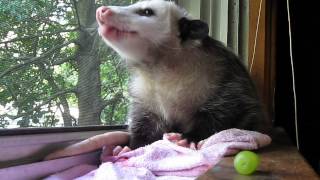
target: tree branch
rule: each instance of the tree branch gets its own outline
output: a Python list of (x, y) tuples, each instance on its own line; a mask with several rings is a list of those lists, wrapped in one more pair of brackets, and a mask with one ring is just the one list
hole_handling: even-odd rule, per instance
[(60, 58), (56, 60), (51, 64), (53, 65), (60, 65), (71, 60), (75, 59), (76, 56), (72, 55), (74, 56), (64, 57), (66, 58)]
[(49, 33), (39, 34), (34, 35), (30, 36), (16, 38), (14, 39), (1, 42), (0, 43), (1, 44), (5, 44), (13, 42), (20, 41), (28, 39), (33, 39), (38, 37), (47, 36), (53, 35), (65, 32), (69, 32), (78, 31), (79, 29), (80, 28), (75, 28), (73, 29), (62, 30), (58, 31)]
[(70, 93), (75, 93), (76, 91), (76, 89), (74, 88), (70, 89), (69, 89), (61, 91), (56, 93), (50, 97), (45, 101), (39, 105), (34, 108), (35, 109), (36, 109), (46, 104), (47, 104), (54, 99), (62, 95)]
[[(28, 60), (34, 57), (30, 56), (22, 56), (24, 57), (13, 58), (15, 59), (10, 59), (11, 62), (11, 60), (18, 61), (23, 61)], [(0, 58), (1, 61), (5, 61), (9, 59), (7, 58)]]
[(34, 57), (27, 61), (25, 61), (25, 62), (11, 67), (6, 70), (0, 74), (0, 78), (1, 78), (10, 73), (25, 66), (36, 63), (37, 62), (42, 61), (48, 56), (58, 50), (59, 50), (64, 47), (70, 45), (68, 44), (74, 43), (74, 41), (70, 41), (70, 42), (65, 43), (57, 46), (51, 49), (44, 53), (40, 56), (38, 57)]

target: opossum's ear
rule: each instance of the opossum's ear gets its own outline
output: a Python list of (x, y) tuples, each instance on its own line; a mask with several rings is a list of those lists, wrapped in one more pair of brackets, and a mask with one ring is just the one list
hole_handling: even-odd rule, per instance
[(178, 21), (178, 24), (180, 33), (180, 37), (182, 41), (184, 41), (188, 39), (200, 39), (200, 40), (208, 36), (209, 30), (208, 26), (205, 22), (198, 20), (190, 20), (184, 17)]

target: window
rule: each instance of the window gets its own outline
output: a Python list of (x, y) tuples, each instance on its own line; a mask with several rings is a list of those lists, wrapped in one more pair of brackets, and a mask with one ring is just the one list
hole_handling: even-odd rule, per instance
[[(94, 127), (94, 131), (89, 127), (72, 128), (76, 126), (109, 125), (125, 124), (127, 111), (128, 99), (127, 85), (128, 81), (128, 74), (120, 63), (118, 55), (103, 43), (97, 33), (95, 18), (95, 9), (103, 4), (122, 5), (129, 5), (137, 0), (37, 0), (0, 0), (0, 133), (11, 134), (6, 129), (21, 128), (15, 131), (19, 134), (32, 134), (27, 136), (21, 135), (0, 137), (0, 168), (9, 166), (38, 161), (46, 154), (62, 146), (105, 132), (105, 127)], [(274, 66), (274, 61), (267, 62), (275, 49), (267, 49), (270, 45), (269, 36), (274, 36), (269, 30), (268, 18), (272, 18), (268, 9), (271, 1), (225, 0), (175, 0), (179, 5), (184, 7), (196, 18), (204, 20), (209, 24), (211, 36), (223, 42), (239, 54), (245, 64), (250, 64), (254, 42), (259, 8), (262, 2), (261, 19), (257, 42), (256, 63), (252, 75), (265, 102), (270, 100), (273, 80), (269, 73), (273, 74), (269, 68)], [(50, 129), (40, 129), (40, 132), (56, 132), (48, 135), (33, 135), (29, 129), (20, 129), (26, 127), (52, 128)], [(114, 130), (118, 127), (108, 127), (107, 130)], [(65, 133), (66, 129), (74, 131), (82, 131)], [(68, 127), (63, 129), (51, 127)]]
[(91, 1), (59, 0), (41, 0), (37, 1), (25, 0), (1, 0), (0, 7), (0, 128), (43, 127), (52, 127), (98, 125), (110, 125), (125, 124), (128, 100), (127, 86), (128, 76), (125, 68), (120, 65), (119, 57), (101, 41), (97, 31), (95, 20), (95, 9), (103, 4), (124, 5), (135, 3), (131, 0), (103, 0)]

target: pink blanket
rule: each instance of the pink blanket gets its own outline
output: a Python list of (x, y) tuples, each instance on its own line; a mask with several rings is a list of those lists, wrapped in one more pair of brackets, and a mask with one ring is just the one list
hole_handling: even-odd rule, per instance
[[(120, 180), (144, 179), (148, 180), (181, 179), (194, 179), (219, 162), (223, 156), (232, 155), (241, 150), (254, 150), (267, 145), (271, 143), (271, 138), (267, 135), (256, 132), (236, 129), (229, 129), (220, 132), (210, 137), (203, 145), (200, 150), (194, 150), (176, 145), (165, 138), (162, 140), (157, 141), (152, 144), (123, 154), (119, 156), (111, 157), (101, 157), (105, 162), (100, 165), (98, 169), (94, 170), (83, 176), (77, 178), (77, 180), (96, 179)], [(67, 171), (59, 174), (51, 176), (49, 178), (63, 179), (62, 173), (70, 175)]]

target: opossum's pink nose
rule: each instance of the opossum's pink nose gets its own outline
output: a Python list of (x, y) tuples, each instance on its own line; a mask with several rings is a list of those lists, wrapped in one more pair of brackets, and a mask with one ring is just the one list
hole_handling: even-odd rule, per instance
[(105, 6), (101, 6), (103, 7), (99, 7), (96, 12), (96, 16), (98, 21), (102, 23), (106, 23), (104, 22), (106, 21), (108, 17), (113, 15), (113, 13), (111, 9)]
[(112, 14), (112, 13), (111, 9), (105, 6), (104, 6), (102, 7), (101, 8), (101, 15), (104, 16), (111, 16)]

